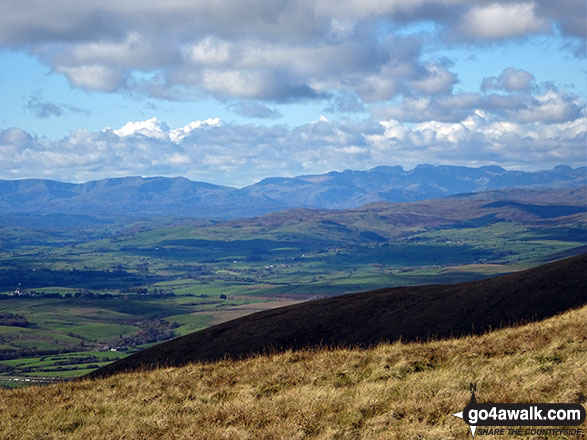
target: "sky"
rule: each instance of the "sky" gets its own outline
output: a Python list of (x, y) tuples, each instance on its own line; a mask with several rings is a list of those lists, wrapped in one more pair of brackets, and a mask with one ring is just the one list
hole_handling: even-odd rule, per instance
[(400, 165), (409, 170), (418, 164), (480, 166), (494, 163), (508, 169), (531, 170), (549, 169), (560, 164), (576, 167), (587, 165), (587, 53), (587, 8), (585, 0), (484, 1), (478, 0), (213, 0), (81, 0), (3, 0), (0, 4), (0, 179), (42, 178), (76, 182), (123, 176), (183, 176), (198, 181), (241, 187), (271, 176), (291, 176), (349, 169), (363, 170), (382, 165)]

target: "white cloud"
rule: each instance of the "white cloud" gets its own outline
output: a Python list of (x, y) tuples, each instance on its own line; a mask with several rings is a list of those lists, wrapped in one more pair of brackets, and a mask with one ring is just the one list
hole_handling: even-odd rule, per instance
[(463, 30), (470, 35), (479, 38), (491, 40), (515, 37), (542, 32), (547, 32), (549, 29), (548, 21), (536, 15), (535, 10), (535, 4), (530, 2), (519, 3), (501, 4), (496, 2), (491, 4), (477, 5), (473, 6), (464, 16), (461, 23)]
[(418, 124), (410, 128), (396, 121), (383, 121), (384, 133), (369, 136), (369, 141), (376, 149), (379, 158), (391, 155), (401, 158), (401, 165), (412, 166), (432, 160), (435, 163), (474, 165), (493, 163), (521, 168), (545, 168), (563, 162), (572, 163), (578, 166), (584, 165), (584, 146), (587, 134), (587, 118), (561, 124), (544, 125), (504, 122), (485, 117), (480, 113), (474, 115), (462, 122), (456, 123), (429, 122)]
[(173, 142), (178, 143), (182, 141), (186, 136), (190, 135), (193, 131), (203, 127), (210, 127), (217, 126), (221, 124), (220, 118), (209, 118), (203, 121), (197, 120), (198, 121), (193, 121), (181, 128), (176, 129), (169, 131), (169, 137)]
[(104, 65), (98, 65), (95, 64), (91, 65), (61, 66), (56, 66), (56, 71), (65, 75), (74, 86), (90, 90), (109, 91), (114, 91), (120, 88), (124, 84), (125, 76), (123, 72), (119, 69)]
[[(465, 0), (331, 0), (272, 2), (258, 0), (194, 2), (89, 0), (85, 1), (63, 0), (48, 5), (40, 0), (26, 2), (7, 0), (0, 3), (0, 47), (25, 50), (38, 57), (56, 72), (65, 75), (74, 87), (111, 92), (122, 90), (170, 99), (196, 99), (206, 94), (224, 98), (260, 99), (282, 101), (324, 97), (333, 93), (352, 92), (367, 102), (387, 101), (398, 95), (447, 93), (456, 81), (456, 75), (443, 67), (429, 64), (422, 59), (424, 44), (458, 45), (464, 42), (485, 44), (492, 41), (550, 32), (553, 25), (580, 45), (584, 44), (584, 0), (562, 0), (554, 6), (545, 0), (518, 2), (499, 0), (490, 3)], [(402, 37), (396, 31), (404, 26), (419, 25), (423, 22), (435, 24), (431, 34)]]
[(112, 131), (117, 135), (121, 137), (125, 137), (138, 134), (151, 138), (160, 139), (164, 139), (168, 138), (169, 129), (166, 124), (159, 121), (155, 116), (147, 120), (135, 122), (128, 122), (119, 129)]
[(17, 128), (0, 131), (0, 153), (4, 158), (0, 163), (0, 178), (35, 177), (82, 181), (112, 176), (137, 175), (183, 175), (191, 179), (229, 185), (242, 186), (269, 176), (288, 176), (348, 169), (366, 169), (383, 164), (411, 167), (421, 163), (476, 165), (494, 163), (521, 168), (546, 168), (562, 163), (578, 166), (584, 164), (587, 120), (584, 116), (571, 121), (537, 124), (530, 122), (505, 120), (487, 111), (477, 110), (459, 122), (424, 121), (412, 125), (388, 118), (380, 123), (323, 120), (292, 128), (280, 125), (268, 126), (221, 123), (217, 118), (194, 122), (179, 128), (171, 128), (156, 118), (124, 124), (119, 130), (107, 129), (98, 132), (74, 131), (68, 137), (58, 141), (37, 138)]
[(142, 121), (130, 121), (125, 124), (119, 129), (113, 129), (108, 127), (103, 130), (103, 133), (111, 132), (121, 138), (138, 135), (153, 139), (164, 140), (169, 140), (175, 143), (180, 143), (183, 139), (191, 134), (196, 130), (209, 127), (218, 126), (221, 122), (219, 118), (209, 118), (205, 120), (199, 120), (193, 121), (180, 128), (174, 129), (170, 129), (167, 124), (159, 120), (155, 117)]
[(427, 65), (427, 74), (424, 78), (414, 81), (410, 81), (409, 85), (418, 90), (427, 94), (447, 93), (451, 91), (453, 86), (457, 81), (456, 75), (450, 72), (441, 66), (434, 64)]
[[(71, 175), (78, 179), (127, 174), (183, 174), (196, 179), (242, 184), (265, 176), (369, 166), (395, 162), (407, 166), (423, 162), (466, 163), (503, 160), (516, 163), (584, 160), (584, 102), (572, 94), (537, 82), (531, 72), (510, 67), (484, 81), (483, 93), (452, 92), (458, 79), (449, 62), (436, 59), (429, 49), (442, 50), (467, 44), (468, 49), (540, 33), (552, 33), (561, 42), (573, 41), (584, 48), (585, 0), (535, 1), (498, 0), (480, 3), (467, 0), (328, 0), (275, 2), (244, 0), (238, 2), (103, 0), (61, 0), (57, 2), (7, 0), (0, 3), (0, 47), (27, 51), (67, 78), (74, 88), (185, 100), (216, 96), (232, 112), (251, 118), (277, 118), (276, 104), (312, 99), (328, 101), (327, 116), (311, 124), (294, 127), (223, 123), (217, 118), (194, 121), (182, 127), (171, 128), (157, 118), (131, 122), (99, 132), (77, 131), (59, 141), (45, 140), (15, 128), (2, 131), (0, 172), (7, 177), (18, 171), (64, 179)], [(29, 101), (29, 109), (44, 118), (75, 109), (40, 99)], [(372, 121), (338, 121), (328, 113), (370, 111)]]
[(223, 65), (228, 63), (232, 58), (232, 51), (230, 43), (221, 39), (215, 38), (209, 36), (195, 44), (187, 48), (187, 55), (190, 62), (202, 65)]
[(534, 80), (534, 76), (526, 71), (517, 69), (507, 68), (503, 72), (498, 79), (498, 84), (506, 90), (515, 91), (521, 91), (528, 90)]
[(535, 80), (534, 75), (524, 70), (508, 67), (497, 77), (488, 77), (483, 79), (482, 86), (482, 90), (486, 91), (492, 89), (499, 89), (509, 91), (529, 91), (532, 87)]
[(431, 97), (405, 98), (397, 104), (384, 106), (375, 106), (371, 107), (371, 111), (375, 119), (382, 120), (393, 119), (405, 122), (441, 121), (448, 122), (460, 121), (467, 117), (473, 110), (483, 107), (483, 98), (480, 94), (466, 93), (452, 95), (443, 95)]
[(580, 105), (574, 98), (552, 90), (549, 90), (543, 94), (536, 97), (536, 104), (520, 110), (517, 114), (517, 119), (523, 122), (545, 122), (549, 123), (564, 122), (576, 119), (580, 114)]
[(273, 89), (274, 80), (268, 72), (257, 71), (237, 70), (232, 69), (228, 70), (210, 69), (205, 69), (202, 74), (201, 83), (203, 87), (213, 93), (222, 96), (226, 95), (238, 98), (252, 99), (257, 98), (268, 98), (267, 92)]
[(569, 122), (578, 118), (586, 105), (576, 96), (549, 88), (541, 94), (535, 95), (528, 93), (500, 94), (488, 94), (466, 93), (415, 98), (405, 98), (396, 104), (383, 106), (372, 106), (370, 110), (374, 118), (380, 120), (394, 119), (403, 122), (424, 122), (429, 121), (452, 122), (460, 122), (476, 112), (483, 111), (501, 120), (507, 120), (517, 122), (550, 123)]

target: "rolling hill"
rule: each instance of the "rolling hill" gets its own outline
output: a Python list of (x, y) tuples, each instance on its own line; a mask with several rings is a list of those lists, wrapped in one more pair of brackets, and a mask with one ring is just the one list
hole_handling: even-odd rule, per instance
[(312, 235), (314, 240), (338, 241), (345, 244), (383, 241), (430, 228), (459, 228), (489, 225), (496, 222), (523, 222), (538, 228), (583, 224), (587, 219), (587, 185), (575, 188), (550, 189), (503, 189), (470, 194), (460, 194), (441, 198), (405, 203), (378, 202), (368, 204), (355, 209), (312, 209), (302, 208), (285, 210), (257, 217), (237, 219), (208, 226), (201, 230), (219, 239), (232, 238), (245, 233), (252, 237)]
[(282, 350), (324, 346), (370, 346), (389, 341), (413, 341), (464, 336), (519, 323), (540, 320), (587, 303), (587, 253), (521, 272), (479, 281), (447, 285), (417, 286), (386, 289), (344, 295), (261, 312), (211, 327), (150, 348), (92, 372), (89, 377), (107, 376), (123, 371), (153, 368), (159, 366), (179, 366), (196, 361), (211, 361)]

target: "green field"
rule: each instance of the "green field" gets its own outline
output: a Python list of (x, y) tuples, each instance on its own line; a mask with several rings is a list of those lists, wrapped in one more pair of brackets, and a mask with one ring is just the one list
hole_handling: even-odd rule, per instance
[[(77, 230), (0, 227), (0, 378), (17, 375), (76, 376), (102, 363), (97, 360), (64, 368), (54, 356), (74, 357), (88, 353), (115, 353), (120, 357), (157, 342), (199, 330), (220, 321), (282, 304), (278, 301), (297, 301), (393, 286), (467, 281), (527, 268), (554, 259), (587, 251), (587, 221), (584, 214), (557, 217), (545, 207), (532, 210), (545, 215), (515, 212), (498, 205), (458, 201), (454, 209), (445, 202), (382, 206), (353, 211), (309, 211), (304, 219), (295, 211), (230, 222), (196, 222), (184, 219), (150, 219)], [(27, 325), (14, 325), (17, 318)]]

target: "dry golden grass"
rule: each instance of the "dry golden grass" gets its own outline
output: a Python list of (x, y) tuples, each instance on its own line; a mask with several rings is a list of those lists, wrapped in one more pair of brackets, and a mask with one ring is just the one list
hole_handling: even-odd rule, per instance
[(477, 382), (479, 402), (575, 402), (580, 394), (587, 392), (587, 306), (541, 322), (498, 331), (480, 336), (418, 344), (384, 344), (369, 350), (341, 349), (289, 352), (239, 361), (229, 361), (117, 375), (105, 379), (15, 390), (0, 390), (0, 439), (276, 439), (470, 439), (468, 427), (450, 414), (463, 409), (469, 398), (469, 382)]

